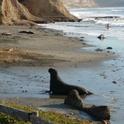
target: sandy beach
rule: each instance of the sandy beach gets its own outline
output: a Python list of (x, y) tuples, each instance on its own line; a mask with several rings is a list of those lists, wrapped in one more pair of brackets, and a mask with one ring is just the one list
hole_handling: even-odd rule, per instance
[[(72, 64), (88, 62), (99, 61), (107, 59), (110, 59), (113, 55), (112, 53), (102, 52), (85, 52), (80, 50), (82, 49), (80, 48), (89, 46), (90, 45), (80, 42), (79, 38), (64, 37), (62, 32), (59, 32), (55, 30), (51, 30), (42, 28), (37, 26), (33, 27), (17, 26), (0, 26), (0, 61), (1, 65), (22, 65), (24, 66), (35, 65), (35, 66), (47, 64), (56, 66), (58, 62), (60, 67), (61, 64), (67, 65), (71, 65)], [(27, 31), (24, 33), (20, 31), (22, 31)]]

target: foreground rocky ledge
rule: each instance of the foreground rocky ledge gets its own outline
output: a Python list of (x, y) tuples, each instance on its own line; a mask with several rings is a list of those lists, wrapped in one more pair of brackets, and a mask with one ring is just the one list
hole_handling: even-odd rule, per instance
[[(46, 99), (30, 98), (15, 98), (9, 99), (8, 98), (4, 99), (6, 98), (2, 99), (1, 98), (0, 103), (4, 104), (3, 103), (5, 104), (3, 105), (10, 106), (16, 108), (20, 110), (23, 110), (30, 111), (30, 112), (35, 110), (36, 111), (38, 112), (39, 111), (41, 117), (47, 121), (51, 122), (55, 124), (63, 124), (63, 120), (66, 124), (68, 121), (68, 124), (83, 124), (81, 123), (86, 124), (107, 124), (107, 123), (103, 121), (104, 122), (98, 121), (93, 121), (89, 119), (80, 119), (78, 114), (76, 117), (76, 113), (78, 113), (72, 109), (71, 110), (66, 107), (67, 106), (62, 105), (63, 102), (65, 102), (61, 99)], [(62, 111), (62, 109), (64, 110), (65, 108), (65, 112)], [(40, 108), (40, 110), (37, 109)]]

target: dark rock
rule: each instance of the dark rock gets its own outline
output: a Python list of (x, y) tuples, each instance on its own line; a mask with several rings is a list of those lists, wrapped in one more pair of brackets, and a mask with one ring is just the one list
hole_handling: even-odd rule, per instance
[(30, 34), (34, 34), (34, 32), (30, 31), (19, 31), (19, 33)]
[(77, 22), (81, 22), (82, 20), (83, 19), (78, 19)]
[(67, 95), (71, 90), (76, 89), (79, 93), (80, 94), (85, 96), (86, 95), (91, 95), (92, 93), (84, 88), (77, 86), (67, 84), (63, 81), (61, 79), (58, 74), (56, 70), (52, 68), (51, 67), (48, 71), (50, 74), (50, 91), (52, 95)]
[(82, 39), (80, 39), (80, 41), (85, 41)]
[(86, 45), (86, 43), (82, 43), (82, 45)]
[(29, 91), (25, 90), (22, 90), (23, 93), (27, 93)]
[(105, 38), (106, 37), (102, 34), (97, 37), (97, 38), (101, 40), (104, 40)]
[(98, 106), (92, 105), (90, 108), (90, 105), (87, 109), (87, 107), (85, 108), (84, 106), (83, 110), (87, 113), (95, 118), (100, 121), (105, 120), (110, 120), (110, 111), (108, 107), (106, 106)]
[(116, 81), (112, 81), (113, 84), (117, 84), (117, 82)]
[(84, 37), (80, 37), (80, 39), (86, 38)]
[(107, 53), (110, 53), (110, 51), (107, 51)]
[(108, 47), (105, 49), (110, 49), (108, 50), (114, 49), (112, 47)]
[(87, 113), (93, 117), (97, 120), (101, 121), (106, 120), (110, 120), (110, 111), (108, 107), (106, 106), (98, 106), (86, 104), (83, 103), (82, 99), (79, 94), (77, 90), (72, 90), (69, 94), (65, 99), (64, 104), (69, 105), (72, 107), (76, 109), (81, 110)]
[(104, 50), (99, 48), (98, 48), (94, 51), (101, 52)]
[(11, 36), (13, 34), (5, 32), (4, 32), (2, 33), (1, 34), (1, 35), (6, 36)]

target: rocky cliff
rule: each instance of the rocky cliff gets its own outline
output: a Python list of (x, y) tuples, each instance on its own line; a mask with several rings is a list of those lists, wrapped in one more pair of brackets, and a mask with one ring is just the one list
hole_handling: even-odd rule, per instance
[(24, 6), (25, 5), (32, 14), (36, 16), (41, 17), (47, 20), (52, 21), (50, 20), (55, 21), (61, 21), (74, 20), (77, 18), (73, 16), (72, 16), (65, 7), (62, 1), (61, 3), (61, 0), (21, 0), (21, 4), (22, 2)]
[(18, 2), (18, 0), (3, 0), (2, 3), (1, 9), (2, 11), (2, 22), (5, 24), (27, 24), (31, 23), (29, 24), (35, 24), (32, 22), (41, 22), (44, 20), (40, 18), (35, 16), (29, 12), (29, 11), (25, 6)]
[(0, 25), (2, 22), (2, 13), (1, 8), (2, 0), (0, 0)]
[[(74, 21), (78, 20), (77, 18), (70, 14), (68, 10), (65, 7), (63, 3), (59, 0), (0, 0), (0, 2), (2, 2), (1, 8), (2, 18), (2, 22), (5, 24), (34, 24), (38, 22), (40, 23), (43, 22), (60, 21)], [(1, 20), (1, 15), (0, 18)]]

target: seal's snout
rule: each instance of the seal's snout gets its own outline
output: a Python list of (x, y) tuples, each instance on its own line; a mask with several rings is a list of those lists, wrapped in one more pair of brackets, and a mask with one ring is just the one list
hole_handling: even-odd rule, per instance
[(51, 68), (49, 68), (48, 72), (52, 74), (57, 73), (57, 71), (55, 69)]
[(48, 71), (50, 74), (53, 69), (51, 68), (50, 68), (49, 67)]

